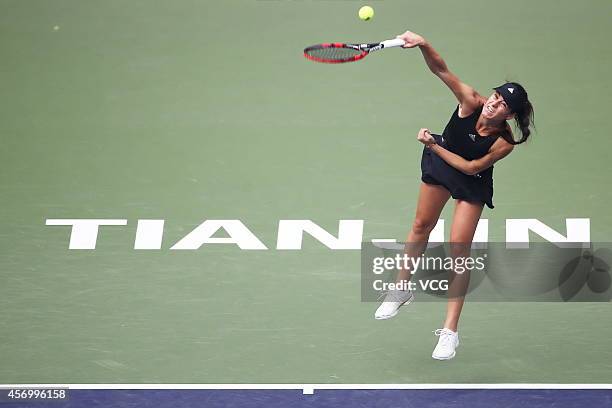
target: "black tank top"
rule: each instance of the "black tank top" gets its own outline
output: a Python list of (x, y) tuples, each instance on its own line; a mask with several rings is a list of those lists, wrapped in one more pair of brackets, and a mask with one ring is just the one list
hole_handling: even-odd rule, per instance
[[(467, 175), (451, 166), (428, 148), (424, 147), (421, 161), (422, 181), (428, 184), (436, 184), (444, 186), (451, 194), (452, 198), (484, 203), (490, 208), (494, 208), (492, 200), (493, 196), (493, 170), (492, 166), (475, 175)], [(466, 118), (459, 118), (457, 107), (441, 135), (433, 135), (440, 146), (468, 160), (478, 159), (486, 155), (499, 136), (480, 136), (476, 130), (476, 124), (482, 110), (482, 106)]]
[[(458, 117), (459, 107), (458, 105), (445, 128), (442, 135), (445, 147), (450, 151), (459, 155), (468, 160), (473, 160), (478, 159), (486, 155), (499, 136), (495, 135), (485, 136), (480, 136), (476, 130), (476, 124), (484, 106), (481, 106), (470, 115), (464, 118)], [(483, 180), (492, 182), (493, 165), (474, 176)]]

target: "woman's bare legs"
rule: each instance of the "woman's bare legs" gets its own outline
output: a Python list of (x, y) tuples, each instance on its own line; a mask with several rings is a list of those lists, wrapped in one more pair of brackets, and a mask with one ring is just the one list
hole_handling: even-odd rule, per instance
[[(472, 241), (483, 209), (483, 205), (462, 200), (457, 200), (454, 212), (450, 235), (451, 255), (453, 258), (470, 256), (470, 250)], [(444, 327), (457, 333), (458, 322), (464, 302), (466, 292), (469, 284), (470, 274), (468, 270), (460, 274), (450, 271), (450, 283), (448, 291), (448, 298), (446, 319), (444, 323)]]
[[(424, 251), (428, 242), (430, 233), (436, 225), (443, 208), (450, 197), (450, 192), (445, 188), (439, 185), (421, 183), (415, 218), (407, 238), (405, 252), (408, 257), (419, 257)], [(403, 268), (399, 270), (397, 277), (397, 282), (410, 280), (411, 276), (411, 270)]]

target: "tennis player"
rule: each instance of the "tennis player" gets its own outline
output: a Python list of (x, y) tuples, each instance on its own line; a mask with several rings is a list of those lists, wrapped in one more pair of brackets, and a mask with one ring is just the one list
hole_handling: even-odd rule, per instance
[[(526, 91), (520, 84), (513, 82), (494, 88), (493, 92), (487, 99), (452, 73), (436, 50), (421, 35), (408, 31), (397, 37), (405, 41), (404, 49), (419, 47), (430, 70), (448, 86), (459, 102), (441, 136), (433, 136), (427, 128), (420, 129), (416, 139), (424, 145), (421, 163), (422, 172), (420, 189), (415, 218), (407, 238), (406, 252), (408, 256), (417, 257), (424, 252), (431, 232), (438, 220), (442, 210), (451, 196), (456, 201), (450, 234), (451, 257), (468, 256), (472, 240), (484, 206), (493, 207), (493, 165), (511, 153), (515, 145), (525, 142), (528, 138), (533, 120), (533, 110)], [(469, 281), (469, 271), (462, 274), (451, 272), (446, 318), (442, 327), (434, 332), (439, 338), (432, 355), (433, 359), (448, 360), (455, 356), (455, 350), (459, 344), (458, 323)], [(400, 306), (408, 304), (415, 298), (410, 290), (389, 291), (375, 314), (375, 319), (387, 319), (396, 315)], [(411, 274), (410, 269), (401, 269), (398, 274), (397, 281), (409, 281)], [(507, 121), (514, 119), (521, 136), (519, 140), (515, 140), (510, 126)]]

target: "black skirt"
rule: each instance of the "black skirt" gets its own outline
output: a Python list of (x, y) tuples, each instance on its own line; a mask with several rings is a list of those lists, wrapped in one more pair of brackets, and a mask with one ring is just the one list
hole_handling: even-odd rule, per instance
[[(444, 186), (451, 194), (454, 199), (458, 199), (485, 204), (490, 208), (494, 208), (492, 200), (493, 194), (492, 167), (479, 174), (471, 176), (463, 173), (448, 164), (442, 159), (428, 148), (425, 147), (422, 154), (421, 165), (422, 174), (421, 179), (424, 183)], [(434, 135), (437, 143), (446, 148), (443, 139), (438, 135)]]

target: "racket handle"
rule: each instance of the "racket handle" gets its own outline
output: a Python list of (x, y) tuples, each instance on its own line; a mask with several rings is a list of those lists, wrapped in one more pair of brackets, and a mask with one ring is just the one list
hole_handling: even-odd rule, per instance
[(402, 47), (401, 46), (405, 45), (405, 41), (401, 39), (397, 38), (396, 39), (392, 39), (383, 41), (381, 43), (383, 46), (383, 48)]

